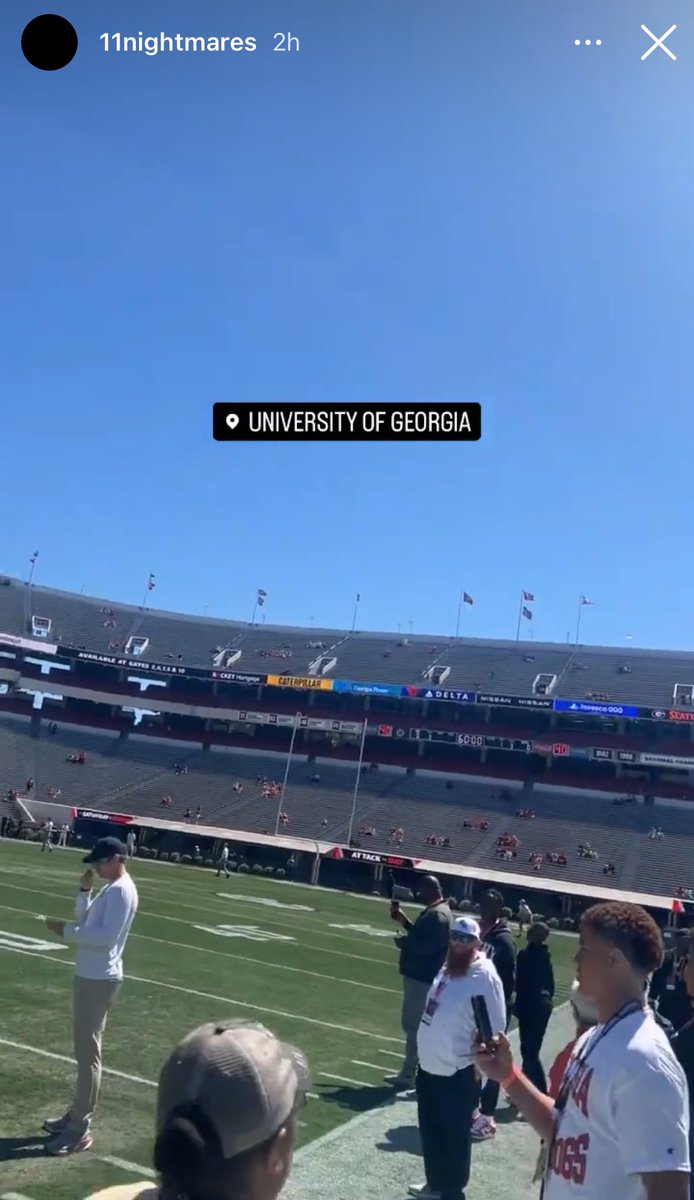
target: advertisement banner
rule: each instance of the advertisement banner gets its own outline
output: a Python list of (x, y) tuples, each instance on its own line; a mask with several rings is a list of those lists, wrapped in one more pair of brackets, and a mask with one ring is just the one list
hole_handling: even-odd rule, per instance
[(72, 819), (81, 819), (94, 820), (119, 824), (129, 824), (134, 820), (132, 816), (89, 809), (77, 808), (72, 808), (71, 813)]
[(16, 649), (20, 649), (52, 655), (57, 654), (58, 649), (57, 645), (49, 643), (43, 640), (29, 639), (7, 633), (0, 633), (0, 644), (6, 644)]
[(361, 849), (346, 848), (336, 847), (330, 856), (347, 860), (364, 862), (376, 865), (386, 865), (390, 867), (415, 869), (421, 860)]
[(544, 710), (552, 710), (553, 702), (549, 697), (522, 697), (500, 694), (478, 694), (477, 701), (480, 704), (488, 704), (494, 706), (511, 706), (525, 708)]
[(643, 711), (635, 706), (615, 704), (604, 702), (556, 699), (553, 703), (554, 711), (582, 714), (616, 716), (637, 719)]
[(667, 767), (690, 770), (694, 770), (694, 757), (688, 757), (669, 755), (663, 755), (651, 753), (639, 753), (638, 760), (641, 765), (649, 765), (667, 768)]
[(406, 694), (411, 698), (443, 700), (458, 703), (466, 703), (475, 704), (478, 700), (477, 694), (472, 691), (468, 691), (434, 688), (410, 688), (406, 689)]
[(409, 693), (407, 689), (399, 685), (389, 685), (385, 684), (353, 682), (342, 680), (335, 680), (332, 687), (335, 692), (369, 696), (368, 695), (399, 698)]
[(332, 679), (328, 679), (320, 677), (297, 677), (289, 676), (267, 675), (266, 682), (269, 686), (307, 690), (333, 691), (334, 682)]

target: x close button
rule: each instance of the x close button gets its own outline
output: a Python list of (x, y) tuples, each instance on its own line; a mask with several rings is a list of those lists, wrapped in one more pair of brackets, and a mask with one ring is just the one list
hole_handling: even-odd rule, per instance
[(676, 61), (676, 56), (665, 43), (665, 42), (678, 27), (675, 23), (663, 34), (659, 36), (653, 33), (645, 24), (641, 24), (642, 31), (652, 40), (652, 44), (641, 57), (641, 61), (645, 61), (656, 49), (662, 50), (672, 61)]

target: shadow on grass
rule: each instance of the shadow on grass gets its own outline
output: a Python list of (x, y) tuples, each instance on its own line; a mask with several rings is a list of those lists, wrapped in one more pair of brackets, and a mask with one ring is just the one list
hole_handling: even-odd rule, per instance
[(319, 1083), (317, 1089), (321, 1101), (349, 1110), (356, 1115), (383, 1105), (388, 1101), (394, 1102), (396, 1097), (391, 1087), (360, 1087), (335, 1084)]
[(33, 1135), (21, 1137), (0, 1137), (0, 1162), (4, 1162), (37, 1157), (43, 1157), (45, 1153), (45, 1145), (47, 1138)]

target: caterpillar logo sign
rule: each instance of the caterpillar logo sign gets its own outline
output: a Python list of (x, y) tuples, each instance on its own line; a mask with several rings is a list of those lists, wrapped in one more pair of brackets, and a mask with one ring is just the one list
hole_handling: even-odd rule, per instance
[(274, 686), (292, 688), (302, 690), (320, 690), (324, 691), (333, 690), (333, 679), (309, 677), (299, 677), (267, 675), (267, 685)]

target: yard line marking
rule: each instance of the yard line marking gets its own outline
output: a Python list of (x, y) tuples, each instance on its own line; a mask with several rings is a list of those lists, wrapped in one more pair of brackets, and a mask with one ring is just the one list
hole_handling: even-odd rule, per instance
[(395, 1052), (384, 1049), (379, 1048), (377, 1052), (383, 1055), (386, 1055), (390, 1057), (394, 1057), (399, 1059), (403, 1056), (399, 1053)]
[(157, 1174), (153, 1169), (139, 1165), (115, 1156), (99, 1156), (97, 1160), (120, 1169), (124, 1171), (141, 1177), (155, 1179)]
[(382, 1071), (383, 1067), (382, 1065), (370, 1063), (358, 1060), (351, 1060), (351, 1065), (355, 1065), (378, 1071)]
[[(273, 910), (273, 916), (263, 913), (264, 923), (268, 925), (278, 925), (282, 928), (300, 929), (309, 934), (318, 934), (323, 937), (328, 937), (347, 942), (363, 942), (363, 936), (344, 937), (340, 934), (331, 934), (317, 922), (311, 925), (297, 923), (293, 919), (279, 917)], [(219, 906), (221, 915), (224, 910), (227, 914), (232, 901), (224, 899), (216, 900), (214, 896), (202, 896), (198, 904), (187, 904), (182, 900), (165, 900), (161, 894), (162, 887), (160, 883), (139, 880), (137, 884), (155, 889), (157, 902), (170, 907), (189, 908), (193, 912), (198, 912), (210, 903)], [(394, 961), (393, 954), (386, 958), (379, 959), (361, 954), (349, 954), (348, 950), (336, 950), (323, 946), (311, 946), (319, 954), (333, 954), (345, 959), (356, 959), (360, 962), (372, 962), (378, 966), (392, 966)], [(73, 901), (74, 888), (66, 895), (37, 888), (27, 888), (18, 883), (8, 882), (0, 882), (0, 887), (10, 889), (14, 892), (27, 892), (33, 895), (52, 896), (56, 900)], [(170, 920), (181, 925), (189, 925), (193, 924), (182, 917), (170, 917), (165, 913), (152, 912), (140, 904), (139, 913), (153, 920)], [(0, 867), (0, 875), (12, 875), (14, 869)], [(167, 887), (167, 891), (180, 895), (180, 889)], [(148, 896), (148, 901), (154, 902), (154, 896)], [(369, 949), (377, 949), (374, 945)]]
[(306, 1097), (311, 1100), (318, 1100), (321, 1098), (318, 1094), (310, 1092), (306, 1092)]
[[(229, 951), (187, 943), (176, 942), (143, 934), (131, 933), (129, 937), (153, 941), (158, 944), (200, 952), (290, 972), (303, 974), (321, 979), (329, 979), (333, 982), (344, 985), (357, 986), (390, 994), (400, 994), (400, 990), (355, 980), (346, 979), (289, 965), (254, 958)], [(0, 909), (34, 917), (40, 917), (35, 912), (14, 906), (0, 904)], [(154, 919), (177, 920), (169, 917), (156, 918)], [(180, 921), (186, 925), (190, 923)], [(30, 891), (33, 889), (20, 889)]]
[[(332, 1030), (404, 1045), (404, 1039), (381, 1034), (332, 1023), (300, 1014), (287, 1012), (229, 998), (162, 981), (131, 975), (125, 975), (124, 979), (151, 986), (155, 986), (253, 1011), (292, 1020), (303, 1022)], [(64, 959), (54, 958), (47, 954), (6, 946), (0, 946), (0, 950), (20, 954), (54, 963), (59, 962), (74, 969), (74, 962)]]
[[(0, 1038), (0, 1044), (11, 1048), (33, 1053), (46, 1058), (75, 1065), (75, 1060), (68, 1056), (4, 1038)], [(112, 1068), (102, 1067), (104, 1073), (135, 1083), (150, 1087), (156, 1088), (157, 1084), (153, 1081), (137, 1076), (125, 1073)]]
[(4, 1192), (0, 1194), (0, 1200), (30, 1200), (30, 1198), (22, 1194), (14, 1192)]
[(320, 1072), (321, 1078), (330, 1079), (360, 1087), (369, 1088), (376, 1088), (378, 1085), (372, 1082), (366, 1082), (362, 1080), (356, 1080), (332, 1073)]

